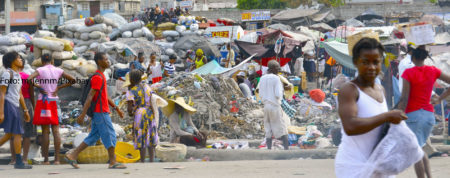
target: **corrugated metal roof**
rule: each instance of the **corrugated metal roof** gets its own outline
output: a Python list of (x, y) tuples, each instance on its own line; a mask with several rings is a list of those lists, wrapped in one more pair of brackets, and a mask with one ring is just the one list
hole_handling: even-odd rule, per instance
[(304, 17), (310, 16), (315, 14), (320, 11), (319, 10), (309, 9), (289, 9), (280, 12), (271, 18), (274, 20), (289, 20)]

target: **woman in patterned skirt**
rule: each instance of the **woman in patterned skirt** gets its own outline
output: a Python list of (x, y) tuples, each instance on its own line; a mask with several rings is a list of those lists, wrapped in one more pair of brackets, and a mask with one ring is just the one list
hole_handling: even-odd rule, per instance
[(149, 154), (151, 163), (154, 159), (154, 153), (155, 147), (158, 143), (157, 123), (157, 119), (155, 119), (152, 104), (152, 94), (151, 89), (148, 85), (141, 82), (142, 72), (138, 70), (132, 70), (129, 75), (130, 75), (130, 82), (131, 84), (126, 94), (126, 96), (128, 103), (128, 112), (130, 116), (134, 116), (133, 133), (134, 131), (134, 143), (135, 149), (140, 149), (141, 158), (141, 162), (145, 162), (146, 149), (147, 147)]

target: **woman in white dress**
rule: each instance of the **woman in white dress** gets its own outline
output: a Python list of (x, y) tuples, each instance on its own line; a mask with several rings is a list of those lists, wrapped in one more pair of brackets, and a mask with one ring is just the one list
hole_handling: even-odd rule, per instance
[(340, 145), (335, 160), (335, 173), (338, 178), (357, 178), (361, 177), (362, 169), (380, 138), (383, 124), (387, 122), (398, 124), (407, 118), (404, 112), (399, 110), (388, 111), (383, 87), (374, 81), (380, 73), (383, 56), (384, 48), (377, 40), (370, 38), (363, 38), (353, 47), (353, 62), (358, 71), (358, 76), (353, 81), (349, 82), (342, 87), (338, 97), (338, 102), (339, 106), (338, 110), (342, 123), (343, 128), (342, 133), (342, 141)]

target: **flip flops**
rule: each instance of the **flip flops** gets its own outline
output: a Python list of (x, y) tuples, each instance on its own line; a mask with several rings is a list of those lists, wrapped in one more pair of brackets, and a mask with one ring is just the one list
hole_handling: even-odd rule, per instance
[(115, 163), (114, 165), (110, 166), (109, 165), (109, 169), (126, 169), (127, 168), (124, 164), (120, 163)]
[(67, 156), (67, 154), (64, 158), (66, 162), (70, 164), (73, 168), (78, 169), (79, 169), (79, 168), (78, 164), (76, 160), (70, 160)]

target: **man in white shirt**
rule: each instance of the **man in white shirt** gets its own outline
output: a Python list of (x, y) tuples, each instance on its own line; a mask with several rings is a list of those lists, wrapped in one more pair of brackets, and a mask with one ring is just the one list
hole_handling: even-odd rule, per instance
[(268, 64), (268, 71), (269, 73), (261, 77), (259, 85), (259, 95), (264, 105), (264, 123), (266, 142), (267, 148), (271, 150), (272, 144), (272, 137), (276, 138), (283, 141), (284, 150), (288, 150), (289, 146), (287, 126), (286, 121), (283, 117), (283, 112), (281, 106), (281, 101), (283, 97), (283, 85), (280, 79), (277, 75), (280, 70), (280, 66), (278, 62), (274, 60), (270, 60)]
[(227, 49), (228, 53), (226, 59), (222, 61), (225, 62), (225, 68), (230, 68), (234, 66), (235, 64), (235, 54), (233, 49), (231, 49), (231, 43), (228, 43), (227, 45)]
[(398, 67), (399, 71), (399, 91), (402, 92), (403, 80), (401, 76), (405, 70), (411, 68), (415, 66), (412, 62), (411, 59), (412, 48), (413, 49), (410, 45), (408, 45), (407, 54), (400, 62)]

